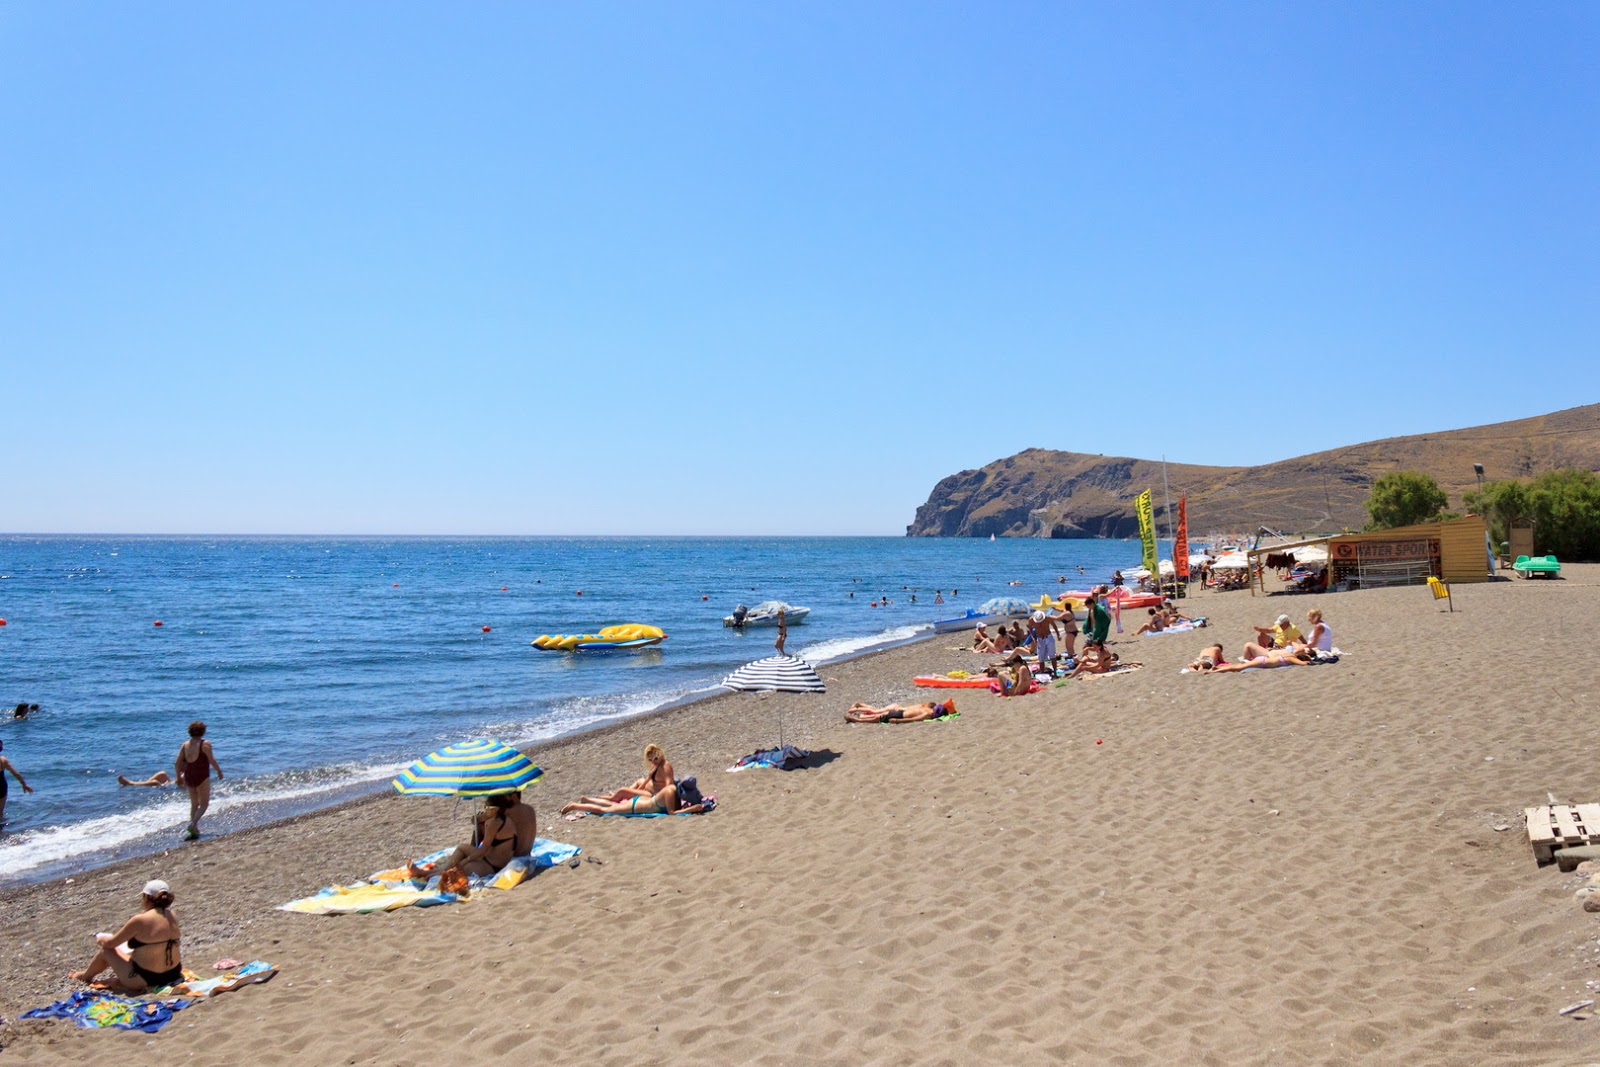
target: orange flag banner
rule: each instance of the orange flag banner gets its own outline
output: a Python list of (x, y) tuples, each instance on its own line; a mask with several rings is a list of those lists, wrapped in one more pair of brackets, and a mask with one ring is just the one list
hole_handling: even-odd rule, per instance
[(1186, 493), (1180, 497), (1173, 553), (1173, 560), (1176, 576), (1181, 579), (1187, 579), (1190, 573), (1188, 560), (1189, 554), (1187, 532), (1186, 507)]

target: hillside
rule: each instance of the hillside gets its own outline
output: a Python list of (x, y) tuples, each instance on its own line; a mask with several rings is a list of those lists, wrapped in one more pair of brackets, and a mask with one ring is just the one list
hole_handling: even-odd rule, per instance
[[(1473, 463), (1483, 463), (1489, 480), (1532, 476), (1560, 466), (1600, 470), (1600, 403), (1511, 422), (1375, 441), (1250, 467), (1232, 467), (1167, 464), (1166, 473), (1174, 509), (1180, 493), (1187, 492), (1190, 531), (1252, 531), (1262, 525), (1290, 532), (1359, 528), (1367, 521), (1364, 506), (1374, 479), (1389, 471), (1409, 469), (1431, 474), (1449, 494), (1452, 508), (1459, 508), (1463, 492), (1476, 488)], [(976, 470), (963, 471), (940, 480), (907, 529), (907, 536), (1126, 537), (1138, 534), (1133, 500), (1147, 487), (1154, 491), (1158, 524), (1164, 521), (1161, 462), (1031, 448)]]

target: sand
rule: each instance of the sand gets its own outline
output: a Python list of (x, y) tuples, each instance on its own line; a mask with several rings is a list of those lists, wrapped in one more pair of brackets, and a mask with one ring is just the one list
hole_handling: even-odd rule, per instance
[[(1011, 700), (960, 692), (958, 720), (900, 726), (845, 724), (841, 712), (853, 699), (918, 698), (911, 676), (980, 662), (945, 636), (823, 669), (827, 696), (723, 697), (535, 750), (548, 776), (534, 791), (544, 835), (582, 845), (586, 859), (470, 905), (341, 918), (273, 911), (274, 905), (462, 837), (449, 802), (381, 797), (3, 895), (0, 1012), (9, 1017), (66, 992), (63, 973), (89, 955), (91, 933), (124, 920), (148, 876), (173, 883), (189, 964), (261, 956), (283, 968), (275, 981), (190, 1008), (159, 1035), (79, 1031), (60, 1021), (11, 1023), (3, 1063), (80, 1063), (104, 1053), (120, 1063), (417, 1064), (440, 1062), (618, 1065), (677, 1060), (710, 1064), (1573, 1064), (1600, 1061), (1600, 1021), (1557, 1015), (1600, 984), (1600, 920), (1571, 899), (1582, 877), (1534, 865), (1520, 811), (1547, 800), (1600, 801), (1588, 721), (1595, 707), (1592, 642), (1600, 627), (1600, 566), (1568, 566), (1562, 582), (1514, 581), (1458, 588), (1454, 614), (1418, 587), (1303, 597), (1200, 594), (1187, 603), (1213, 620), (1207, 631), (1115, 643), (1144, 668)], [(559, 801), (633, 778), (650, 739), (721, 798), (721, 811), (699, 818), (557, 820)], [(1213, 635), (1236, 652), (1255, 623), (1321, 606), (1348, 656), (1335, 665), (1210, 677), (1177, 673)], [(775, 740), (779, 705), (789, 739), (831, 755), (812, 770), (723, 773), (734, 757)]]

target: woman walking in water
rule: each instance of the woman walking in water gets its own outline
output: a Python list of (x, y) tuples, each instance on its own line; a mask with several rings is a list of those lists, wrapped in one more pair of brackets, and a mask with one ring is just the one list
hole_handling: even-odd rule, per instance
[(223, 780), (223, 771), (214, 756), (211, 743), (203, 739), (206, 729), (204, 722), (196, 721), (189, 725), (189, 739), (180, 746), (174, 765), (177, 779), (184, 785), (190, 797), (190, 820), (184, 835), (187, 840), (199, 838), (198, 824), (209, 806), (211, 772), (215, 769), (217, 780)]

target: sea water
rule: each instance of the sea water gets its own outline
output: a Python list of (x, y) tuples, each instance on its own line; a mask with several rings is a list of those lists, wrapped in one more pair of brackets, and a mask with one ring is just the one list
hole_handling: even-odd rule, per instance
[[(928, 633), (932, 623), (1002, 594), (1030, 598), (1107, 580), (1113, 570), (1138, 566), (1139, 543), (1091, 540), (858, 538), (274, 538), (6, 536), (0, 547), (0, 710), (26, 700), (42, 707), (24, 722), (0, 721), (4, 751), (37, 792), (25, 796), (13, 779), (0, 842), (0, 884), (45, 878), (124, 856), (171, 847), (188, 818), (182, 790), (118, 787), (116, 774), (140, 779), (171, 766), (191, 720), (203, 720), (227, 780), (216, 784), (204, 830), (220, 833), (383, 788), (403, 765), (447, 743), (484, 735), (523, 746), (714, 691), (728, 670), (773, 653), (774, 629), (733, 630), (721, 622), (736, 604), (776, 599), (813, 609), (804, 624), (791, 627), (787, 650), (819, 664)], [(529, 646), (541, 633), (585, 633), (626, 621), (659, 626), (670, 635), (660, 647), (629, 652), (553, 654)]]

